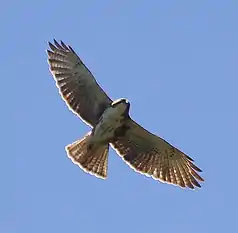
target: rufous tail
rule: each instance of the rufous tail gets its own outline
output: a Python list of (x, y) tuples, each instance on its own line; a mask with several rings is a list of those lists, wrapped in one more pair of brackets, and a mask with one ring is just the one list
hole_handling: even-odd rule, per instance
[(104, 179), (107, 177), (108, 160), (108, 156), (109, 144), (101, 145), (103, 144), (90, 144), (90, 138), (91, 136), (89, 132), (83, 139), (78, 140), (67, 146), (66, 145), (66, 149), (68, 156), (72, 161), (72, 162), (76, 164), (86, 172), (96, 176), (96, 177)]

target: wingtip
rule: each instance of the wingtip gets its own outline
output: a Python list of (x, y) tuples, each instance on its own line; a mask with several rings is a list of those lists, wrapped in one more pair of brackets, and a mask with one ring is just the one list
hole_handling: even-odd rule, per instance
[(48, 42), (48, 44), (51, 50), (53, 51), (57, 50), (56, 49), (55, 45), (50, 42)]
[(192, 162), (194, 162), (194, 159), (193, 159), (187, 155), (186, 154), (187, 159), (188, 159)]
[(68, 46), (68, 47), (70, 50), (72, 52), (76, 54), (76, 53), (71, 46)]
[(194, 165), (195, 166), (195, 170), (199, 172), (203, 172), (200, 168)]
[(59, 43), (57, 41), (54, 37), (53, 39), (54, 43), (57, 44)]
[(63, 49), (63, 48), (58, 41), (54, 39), (55, 46), (59, 49)]
[(61, 40), (60, 42), (62, 47), (67, 50), (69, 50), (68, 46)]
[(58, 49), (69, 50), (67, 51), (72, 50), (74, 52), (72, 48), (69, 46), (68, 46), (61, 40), (58, 42), (54, 37), (53, 39), (53, 43), (49, 41), (48, 40), (48, 44), (50, 48), (50, 49), (54, 51), (56, 49)]
[(200, 181), (203, 182), (205, 181), (205, 179), (201, 177), (200, 176)]

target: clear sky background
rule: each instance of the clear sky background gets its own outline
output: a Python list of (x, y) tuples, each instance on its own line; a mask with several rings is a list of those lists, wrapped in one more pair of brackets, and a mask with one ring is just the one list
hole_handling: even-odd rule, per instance
[[(1, 2), (0, 16), (1, 36), (1, 73), (2, 125), (1, 172), (0, 233), (85, 232), (101, 232), (108, 233), (135, 232), (139, 233), (152, 232), (235, 232), (237, 228), (238, 192), (237, 184), (238, 138), (238, 0), (166, 1), (63, 1), (9, 1)], [(83, 136), (90, 129), (68, 109), (60, 97), (48, 68), (46, 52), (48, 41), (54, 38), (63, 41), (74, 48), (111, 98), (126, 97), (131, 101), (131, 116), (149, 130), (164, 138), (194, 158), (197, 165), (203, 169), (202, 175), (206, 180), (201, 189), (194, 191), (186, 190), (170, 185), (164, 184), (136, 173), (127, 166), (113, 150), (110, 150), (109, 163), (109, 176), (107, 180), (101, 180), (85, 173), (67, 158), (64, 147)]]

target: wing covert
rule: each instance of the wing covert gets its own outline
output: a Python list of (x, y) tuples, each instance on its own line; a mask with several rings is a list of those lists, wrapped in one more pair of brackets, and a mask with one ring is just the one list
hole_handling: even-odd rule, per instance
[(52, 74), (56, 82), (59, 92), (63, 99), (66, 103), (68, 107), (84, 121), (92, 126), (95, 126), (98, 120), (105, 109), (109, 106), (112, 101), (101, 88), (96, 81), (94, 77), (75, 52), (70, 46), (66, 46), (61, 40), (61, 45), (54, 39), (54, 45), (49, 42), (50, 50), (47, 50), (49, 67)]

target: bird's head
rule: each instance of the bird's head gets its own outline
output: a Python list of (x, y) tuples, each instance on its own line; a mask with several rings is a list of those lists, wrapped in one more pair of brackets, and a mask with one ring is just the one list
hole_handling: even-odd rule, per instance
[(112, 108), (123, 108), (128, 111), (129, 111), (130, 105), (129, 101), (128, 100), (124, 98), (119, 98), (121, 99), (118, 99), (112, 102), (111, 105)]

